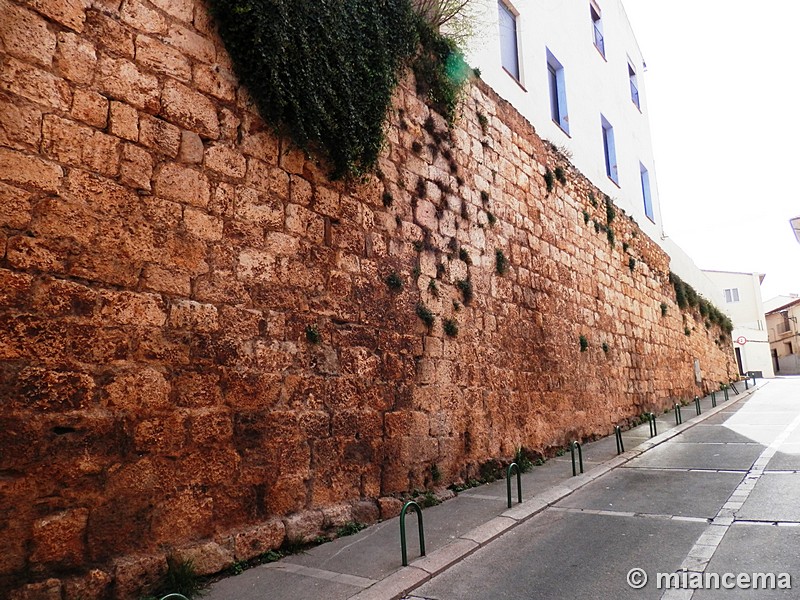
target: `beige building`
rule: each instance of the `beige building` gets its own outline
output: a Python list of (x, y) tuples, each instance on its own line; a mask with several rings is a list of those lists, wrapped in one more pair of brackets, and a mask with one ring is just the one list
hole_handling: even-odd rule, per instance
[(800, 374), (800, 330), (797, 325), (800, 318), (800, 298), (796, 298), (772, 310), (766, 314), (770, 349), (774, 370), (777, 375), (795, 375)]

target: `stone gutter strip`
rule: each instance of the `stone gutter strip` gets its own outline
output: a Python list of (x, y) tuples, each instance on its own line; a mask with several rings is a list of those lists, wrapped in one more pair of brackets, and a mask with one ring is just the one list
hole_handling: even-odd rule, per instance
[(528, 499), (487, 522), (467, 532), (449, 544), (413, 561), (408, 567), (401, 568), (377, 583), (351, 597), (350, 600), (397, 600), (456, 563), (462, 560), (500, 536), (560, 501), (598, 478), (640, 456), (649, 450), (670, 440), (729, 407), (749, 398), (758, 388), (754, 387), (736, 397), (709, 410), (642, 443), (636, 447), (598, 465), (585, 473), (570, 478), (566, 481)]

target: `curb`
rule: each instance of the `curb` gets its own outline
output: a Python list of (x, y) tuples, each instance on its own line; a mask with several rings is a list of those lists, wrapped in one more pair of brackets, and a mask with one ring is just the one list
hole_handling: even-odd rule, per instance
[(481, 525), (465, 533), (450, 543), (419, 558), (366, 589), (352, 596), (348, 600), (397, 600), (484, 546), (595, 480), (613, 470), (623, 466), (651, 449), (672, 439), (725, 409), (744, 400), (769, 382), (764, 380), (762, 386), (741, 392), (739, 396), (715, 407), (638, 445), (634, 448), (600, 464), (587, 471), (530, 498)]

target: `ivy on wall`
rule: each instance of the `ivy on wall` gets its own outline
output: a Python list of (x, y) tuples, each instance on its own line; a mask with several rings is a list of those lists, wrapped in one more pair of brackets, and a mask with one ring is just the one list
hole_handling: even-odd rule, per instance
[(430, 23), (415, 13), (410, 0), (211, 0), (221, 36), (233, 60), (238, 77), (248, 88), (264, 119), (305, 151), (320, 153), (332, 163), (332, 178), (362, 174), (375, 168), (383, 142), (384, 122), (400, 72), (410, 65), (417, 76), (418, 90), (432, 107), (452, 122), (464, 81), (470, 73), (455, 43), (439, 34)]
[(401, 65), (414, 54), (418, 39), (415, 15), (408, 0), (211, 0), (221, 36), (233, 60), (238, 77), (247, 86), (264, 119), (306, 151), (321, 151), (332, 164), (332, 177), (364, 173), (376, 163), (383, 142), (383, 124)]
[[(711, 323), (718, 325), (725, 333), (730, 334), (733, 329), (733, 325), (729, 317), (719, 310), (716, 306), (696, 292), (692, 286), (682, 280), (679, 276), (672, 272), (669, 272), (669, 280), (672, 285), (675, 292), (677, 305), (682, 309), (693, 308), (698, 309), (702, 317), (707, 319)], [(663, 307), (661, 315), (665, 314)]]

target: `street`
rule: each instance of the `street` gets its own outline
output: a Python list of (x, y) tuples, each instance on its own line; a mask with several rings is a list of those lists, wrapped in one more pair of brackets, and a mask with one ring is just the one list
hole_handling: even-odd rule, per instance
[[(796, 598), (800, 591), (762, 588), (800, 587), (800, 378), (773, 379), (749, 399), (725, 409), (675, 437), (602, 476), (451, 566), (408, 594), (407, 598), (439, 600), (497, 600), (598, 598), (602, 599), (681, 598)], [(648, 581), (640, 590), (631, 586), (643, 584), (642, 574), (632, 569), (643, 569)]]

